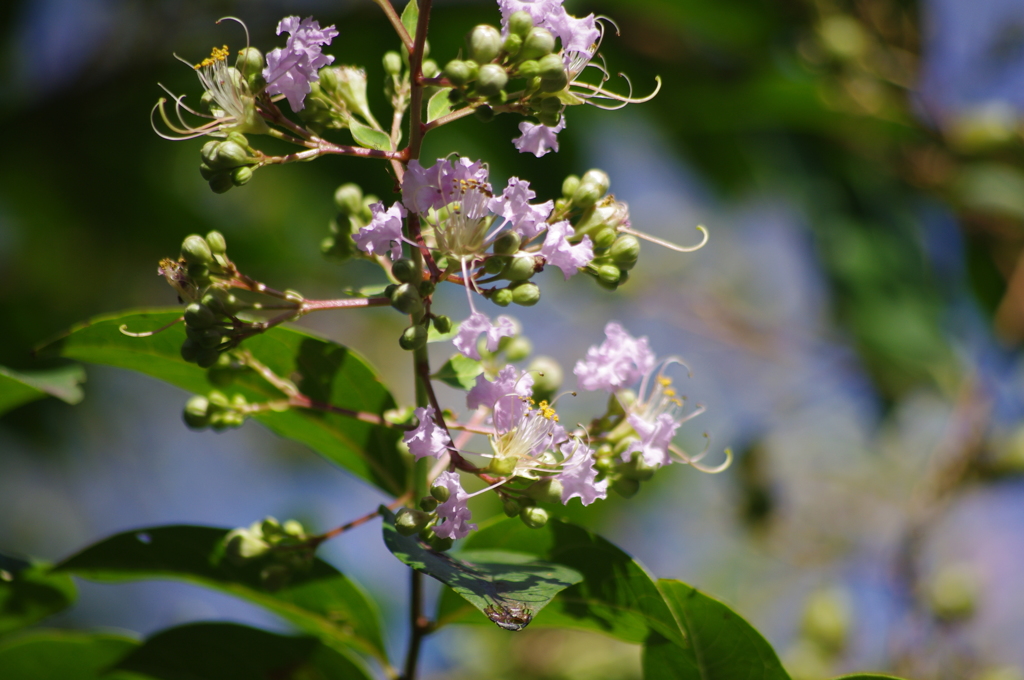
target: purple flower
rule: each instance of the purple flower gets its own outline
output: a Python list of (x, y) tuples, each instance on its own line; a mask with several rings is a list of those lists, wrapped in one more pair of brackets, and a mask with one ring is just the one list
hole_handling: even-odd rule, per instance
[(433, 482), (434, 486), (440, 485), (448, 489), (450, 495), (447, 501), (439, 505), (436, 509), (438, 517), (443, 519), (443, 522), (432, 527), (437, 536), (444, 538), (459, 539), (465, 537), (472, 530), (476, 529), (478, 525), (467, 523), (472, 514), (467, 505), (468, 495), (461, 486), (459, 474), (446, 471), (440, 474)]
[(496, 351), (501, 337), (514, 336), (517, 330), (514, 322), (507, 316), (499, 316), (496, 324), (492, 324), (486, 314), (475, 312), (463, 321), (453, 343), (458, 350), (467, 357), (477, 360), (481, 359), (477, 347), (477, 339), (481, 334), (486, 333), (488, 351)]
[(441, 159), (431, 166), (425, 168), (416, 160), (411, 161), (403, 178), (402, 189), (402, 201), (407, 209), (424, 216), (431, 208), (438, 209), (454, 201), (460, 200), (465, 192), (463, 186), (464, 182), (478, 186), (486, 192), (490, 192), (487, 167), (480, 161), (472, 161), (461, 156), (455, 164), (450, 159)]
[(467, 393), (467, 408), (474, 409), (485, 407), (492, 410), (492, 421), (496, 431), (503, 433), (509, 431), (528, 408), (527, 400), (532, 395), (533, 377), (530, 373), (521, 374), (514, 366), (508, 365), (499, 372), (495, 381), (489, 381), (482, 375), (477, 377), (476, 385)]
[(593, 13), (579, 20), (568, 14), (562, 5), (562, 0), (497, 0), (502, 16), (502, 27), (507, 30), (507, 24), (510, 17), (515, 11), (524, 11), (530, 14), (536, 26), (545, 28), (561, 41), (562, 51), (583, 51), (592, 54), (592, 46), (600, 36)]
[(334, 61), (334, 57), (321, 54), (321, 47), (330, 43), (332, 39), (339, 34), (334, 25), (321, 29), (318, 22), (309, 17), (300, 21), (296, 15), (281, 20), (277, 28), (277, 35), (288, 31), (289, 35), (285, 48), (276, 48), (266, 55), (266, 68), (262, 71), (267, 84), (266, 91), (271, 94), (284, 94), (294, 112), (304, 109), (304, 98), (311, 90), (310, 83), (318, 80), (318, 70)]
[(491, 199), (488, 206), (490, 210), (501, 217), (509, 224), (511, 229), (519, 234), (524, 242), (528, 242), (539, 234), (547, 227), (546, 220), (553, 210), (554, 204), (553, 199), (537, 205), (532, 205), (528, 202), (537, 196), (531, 189), (528, 181), (513, 177), (509, 181), (507, 186), (501, 195)]
[(610, 322), (605, 327), (606, 340), (599, 346), (590, 346), (585, 359), (577, 362), (574, 371), (581, 389), (615, 391), (633, 383), (643, 375), (653, 369), (655, 362), (654, 353), (650, 350), (646, 336), (639, 339), (631, 337), (618, 323)]
[(627, 419), (641, 439), (632, 442), (627, 452), (640, 451), (644, 461), (649, 466), (658, 467), (669, 464), (673, 460), (669, 452), (671, 441), (680, 424), (670, 413), (662, 413), (651, 419), (646, 419), (632, 412)]
[(404, 435), (403, 439), (417, 460), (424, 457), (439, 458), (451, 448), (451, 441), (446, 431), (437, 425), (434, 419), (435, 409), (431, 406), (417, 408), (414, 413), (419, 420), (419, 425)]
[(562, 484), (561, 501), (564, 505), (574, 497), (579, 497), (583, 505), (590, 505), (594, 500), (607, 498), (608, 480), (595, 481), (597, 474), (594, 458), (591, 449), (578, 440), (569, 440), (561, 445), (560, 450), (564, 457), (561, 470), (555, 477)]
[(566, 280), (576, 273), (580, 267), (584, 267), (592, 261), (594, 257), (592, 243), (589, 236), (584, 236), (580, 243), (571, 246), (567, 239), (574, 234), (574, 230), (566, 219), (549, 226), (545, 240), (540, 251), (547, 263), (560, 268)]
[(370, 223), (352, 237), (359, 249), (371, 254), (381, 254), (390, 250), (390, 256), (393, 261), (399, 259), (402, 254), (402, 235), (403, 219), (407, 214), (405, 208), (397, 202), (390, 208), (385, 211), (383, 202), (379, 202), (371, 207), (372, 218)]
[(519, 123), (520, 136), (512, 141), (515, 146), (521, 153), (532, 153), (537, 157), (542, 157), (550, 151), (558, 151), (559, 147), (556, 134), (565, 128), (565, 120), (564, 115), (555, 127), (548, 127), (542, 124), (536, 124), (525, 121)]

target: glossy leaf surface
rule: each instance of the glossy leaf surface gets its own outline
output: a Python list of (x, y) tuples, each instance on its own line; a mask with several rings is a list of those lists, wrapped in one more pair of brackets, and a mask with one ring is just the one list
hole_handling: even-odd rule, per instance
[(476, 383), (476, 377), (482, 374), (484, 370), (482, 363), (457, 353), (450, 359), (435, 373), (434, 377), (451, 386), (459, 389), (468, 390), (474, 387)]
[(35, 623), (49, 615), (64, 609), (74, 602), (77, 592), (71, 577), (65, 574), (49, 573), (47, 565), (35, 564), (0, 554), (0, 635)]
[(70, 404), (77, 404), (83, 399), (83, 392), (80, 385), (85, 381), (85, 372), (82, 366), (71, 365), (51, 370), (22, 373), (0, 366), (0, 415), (21, 405), (49, 396), (54, 396)]
[(139, 644), (135, 640), (117, 635), (52, 630), (48, 631), (34, 631), (0, 642), (0, 678), (15, 680), (113, 680), (136, 680), (137, 676), (118, 673), (107, 674), (109, 669)]
[(189, 582), (223, 591), (261, 605), (291, 622), (301, 629), (329, 642), (354, 646), (380, 659), (386, 658), (376, 607), (355, 584), (329, 564), (317, 558), (308, 570), (293, 573), (285, 587), (275, 590), (264, 588), (260, 573), (264, 563), (256, 559), (239, 567), (221, 558), (221, 543), (228, 530), (218, 528), (194, 526), (165, 526), (120, 533), (91, 546), (57, 565), (54, 569), (101, 582), (119, 582), (146, 579), (171, 579)]
[[(118, 330), (122, 325), (132, 332), (153, 331), (174, 322), (183, 312), (178, 308), (126, 312), (98, 317), (77, 326), (39, 350), (41, 356), (64, 356), (87, 362), (135, 370), (196, 393), (207, 393), (216, 387), (229, 397), (240, 393), (251, 403), (283, 398), (282, 394), (254, 371), (247, 369), (228, 373), (225, 369), (203, 369), (180, 358), (180, 348), (185, 338), (184, 327), (180, 323), (150, 337), (137, 338), (126, 336)], [(378, 415), (395, 406), (394, 400), (365, 361), (346, 347), (295, 328), (279, 327), (244, 341), (243, 348), (279, 376), (292, 380), (303, 394), (317, 402)], [(283, 412), (263, 412), (252, 417), (279, 435), (302, 442), (331, 461), (396, 496), (405, 491), (408, 464), (396, 447), (400, 432), (347, 417), (315, 410), (293, 408)]]

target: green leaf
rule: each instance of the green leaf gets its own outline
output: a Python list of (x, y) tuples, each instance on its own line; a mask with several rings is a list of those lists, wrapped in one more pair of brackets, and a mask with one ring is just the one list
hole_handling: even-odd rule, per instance
[(117, 534), (87, 548), (57, 565), (54, 569), (101, 582), (118, 582), (147, 579), (171, 579), (189, 582), (219, 590), (253, 602), (274, 612), (304, 631), (315, 635), (329, 643), (341, 643), (354, 646), (384, 661), (386, 655), (376, 607), (354, 583), (326, 562), (316, 559), (309, 570), (295, 573), (285, 587), (271, 591), (262, 586), (260, 575), (262, 566), (258, 560), (238, 567), (220, 558), (222, 541), (228, 530), (219, 528), (196, 526), (163, 526)]
[(476, 377), (482, 374), (484, 370), (482, 363), (460, 354), (455, 354), (432, 376), (453, 387), (465, 390), (471, 390), (476, 384)]
[(846, 675), (834, 678), (831, 680), (903, 680), (903, 679), (893, 676), (881, 674), (867, 673), (859, 673), (857, 674)]
[(70, 404), (78, 404), (84, 396), (80, 384), (86, 380), (83, 367), (74, 364), (51, 370), (22, 373), (0, 366), (0, 414), (32, 401), (48, 396), (54, 396)]
[(427, 113), (427, 123), (431, 122), (451, 112), (452, 110), (452, 103), (448, 96), (450, 91), (448, 88), (442, 88), (432, 96), (428, 102)]
[[(179, 349), (185, 338), (183, 325), (177, 324), (150, 337), (136, 338), (127, 336), (117, 330), (123, 325), (133, 332), (152, 331), (172, 323), (183, 314), (179, 308), (132, 311), (98, 317), (77, 326), (36, 352), (42, 356), (64, 356), (88, 362), (135, 370), (196, 393), (207, 393), (216, 386), (211, 381), (218, 380), (218, 388), (230, 397), (239, 393), (252, 403), (284, 396), (256, 373), (248, 369), (232, 373), (220, 368), (206, 370), (182, 360)], [(276, 374), (294, 380), (301, 392), (315, 401), (379, 415), (395, 407), (395, 401), (363, 359), (346, 347), (292, 327), (278, 327), (245, 341), (243, 347)], [(405, 491), (408, 477), (408, 462), (396, 445), (401, 432), (337, 414), (291, 408), (283, 412), (263, 412), (252, 417), (274, 432), (307, 445), (329, 460), (396, 496)]]
[(405, 27), (411, 38), (415, 39), (416, 29), (419, 17), (419, 13), (417, 0), (409, 0), (401, 16), (401, 20), (404, 27)]
[(678, 645), (655, 633), (646, 642), (643, 654), (643, 670), (645, 680), (790, 680), (772, 648), (755, 629), (727, 606), (679, 581), (662, 579), (658, 582), (666, 600), (676, 614), (686, 640), (686, 646)]
[(520, 630), (561, 591), (582, 579), (582, 575), (573, 569), (550, 563), (535, 561), (530, 555), (500, 550), (481, 550), (461, 553), (458, 558), (431, 550), (414, 537), (400, 535), (394, 525), (394, 515), (382, 506), (384, 540), (389, 550), (402, 562), (444, 583), (465, 600), (501, 627), (510, 630)]
[(76, 600), (77, 592), (71, 577), (66, 574), (50, 574), (48, 566), (40, 563), (35, 564), (0, 554), (0, 635), (32, 624), (67, 607)]
[(48, 680), (116, 680), (128, 677), (119, 673), (107, 674), (106, 670), (138, 645), (137, 641), (118, 635), (55, 630), (51, 631), (32, 631), (4, 641), (0, 646), (0, 679)]
[(117, 663), (118, 669), (139, 673), (157, 680), (243, 680), (279, 678), (283, 680), (369, 680), (372, 676), (362, 664), (323, 644), (315, 638), (286, 636), (232, 623), (203, 622), (164, 630), (152, 636)]
[[(653, 631), (682, 644), (679, 627), (655, 583), (640, 564), (620, 549), (594, 533), (565, 521), (553, 519), (540, 529), (530, 529), (517, 519), (507, 519), (479, 531), (466, 538), (465, 550), (504, 550), (532, 555), (537, 558), (574, 569), (584, 576), (581, 582), (561, 592), (546, 609), (540, 625), (564, 627), (597, 631), (628, 642), (641, 644)], [(458, 599), (445, 592), (440, 599), (437, 618), (438, 624), (476, 622), (476, 615)]]
[(389, 135), (382, 131), (369, 127), (358, 122), (353, 119), (349, 124), (349, 128), (355, 141), (363, 147), (380, 150), (391, 150), (391, 140)]

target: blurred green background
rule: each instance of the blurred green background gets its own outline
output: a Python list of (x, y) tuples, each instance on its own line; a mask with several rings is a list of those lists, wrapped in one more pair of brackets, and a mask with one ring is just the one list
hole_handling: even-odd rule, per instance
[[(608, 294), (583, 277), (545, 276), (545, 298), (530, 310), (514, 310), (537, 349), (571, 368), (612, 317), (694, 368), (687, 394), (710, 410), (685, 428), (684, 441), (699, 447), (706, 430), (716, 452), (729, 445), (740, 455), (732, 469), (714, 478), (678, 466), (665, 470), (633, 500), (611, 498), (584, 515), (661, 576), (682, 579), (727, 601), (767, 635), (798, 680), (855, 670), (887, 670), (915, 678), (1024, 678), (1024, 585), (1024, 373), (1019, 354), (1024, 332), (1024, 125), (1024, 6), (1012, 0), (832, 1), (596, 0), (569, 4), (570, 12), (608, 14), (618, 25), (601, 47), (611, 73), (626, 72), (638, 94), (647, 94), (659, 74), (665, 87), (654, 101), (613, 113), (582, 106), (569, 111), (560, 153), (537, 159), (511, 147), (518, 119), (462, 120), (428, 135), (424, 158), (455, 152), (488, 161), (495, 185), (514, 175), (530, 180), (542, 200), (557, 195), (563, 176), (599, 166), (611, 175), (613, 194), (631, 205), (633, 227), (684, 244), (697, 241), (697, 223), (711, 229), (710, 245), (689, 256), (645, 246), (641, 266), (621, 290)], [(214, 196), (198, 173), (200, 141), (169, 143), (154, 135), (147, 117), (163, 85), (196, 101), (201, 93), (195, 74), (171, 55), (198, 62), (214, 44), (243, 45), (237, 25), (213, 23), (220, 15), (240, 16), (264, 51), (282, 42), (272, 32), (281, 15), (311, 15), (341, 31), (328, 51), (341, 63), (367, 67), (373, 112), (386, 119), (380, 56), (398, 45), (378, 8), (369, 2), (142, 2), (138, 0), (22, 0), (1, 8), (0, 319), (0, 365), (32, 371), (31, 347), (85, 317), (129, 307), (175, 304), (174, 293), (155, 272), (158, 259), (175, 254), (184, 235), (220, 229), (242, 270), (275, 287), (319, 297), (380, 279), (365, 263), (338, 265), (320, 256), (337, 184), (354, 180), (389, 203), (396, 198), (384, 167), (343, 157), (262, 170), (244, 187)], [(113, 531), (170, 521), (239, 526), (267, 514), (298, 517), (323, 530), (365, 512), (381, 497), (296, 445), (279, 440), (254, 424), (225, 434), (191, 433), (179, 421), (186, 394), (146, 378), (90, 367), (85, 403), (36, 402), (0, 417), (0, 550), (55, 560)], [(428, 669), (439, 677), (503, 677), (638, 677), (638, 651), (567, 633), (532, 630), (516, 636), (476, 627), (442, 632), (428, 647)], [(145, 633), (189, 619), (224, 618), (282, 626), (237, 602), (182, 585), (140, 584), (113, 587), (84, 584), (81, 603), (47, 625), (121, 627)], [(402, 401), (412, 400), (408, 357), (396, 347), (403, 319), (387, 309), (308, 318), (303, 322), (367, 355)], [(324, 555), (373, 590), (394, 623), (390, 643), (401, 651), (403, 572), (368, 526), (324, 547)], [(492, 2), (438, 2), (432, 19), (431, 56), (442, 63), (456, 56), (468, 28), (500, 18)], [(442, 301), (457, 319), (467, 312), (461, 294), (449, 292)], [(590, 403), (582, 397), (563, 409), (582, 420)]]

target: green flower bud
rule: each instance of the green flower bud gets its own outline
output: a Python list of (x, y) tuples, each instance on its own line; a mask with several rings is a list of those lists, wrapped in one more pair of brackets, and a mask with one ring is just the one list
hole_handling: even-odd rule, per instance
[(511, 290), (507, 288), (499, 289), (493, 292), (490, 296), (491, 301), (501, 307), (505, 307), (512, 303), (513, 298), (513, 294)]
[(233, 141), (224, 141), (217, 146), (212, 161), (207, 159), (207, 163), (213, 168), (232, 168), (252, 163), (253, 159), (245, 148)]
[(512, 302), (521, 306), (532, 306), (539, 302), (541, 295), (541, 290), (535, 283), (529, 282), (521, 282), (512, 287)]
[(450, 497), (450, 491), (446, 486), (439, 484), (430, 487), (430, 493), (433, 498), (442, 503), (446, 502)]
[(201, 348), (205, 349), (216, 348), (223, 342), (223, 334), (219, 328), (208, 328), (201, 331), (199, 336), (196, 340)]
[(493, 253), (503, 255), (512, 255), (518, 252), (522, 241), (521, 237), (518, 233), (511, 231), (507, 231), (495, 240), (493, 246)]
[(260, 530), (264, 538), (266, 539), (276, 535), (279, 535), (282, 531), (280, 523), (274, 516), (266, 516), (260, 524)]
[(420, 509), (426, 512), (432, 512), (436, 509), (439, 504), (438, 500), (432, 496), (425, 496), (419, 500)]
[(213, 326), (217, 321), (217, 317), (210, 308), (200, 303), (191, 303), (186, 308), (184, 314), (184, 320), (186, 325), (196, 329), (204, 329)]
[(187, 402), (184, 408), (183, 415), (183, 419), (186, 425), (191, 429), (199, 430), (209, 426), (209, 403), (206, 397), (199, 395), (193, 395)]
[(594, 249), (599, 251), (608, 249), (613, 244), (614, 244), (618, 235), (616, 231), (610, 227), (606, 227), (599, 230), (594, 234), (591, 237), (593, 243)]
[(301, 523), (293, 519), (291, 519), (284, 522), (283, 529), (286, 535), (301, 539), (306, 537), (304, 529)]
[(602, 196), (610, 189), (610, 178), (605, 172), (599, 169), (590, 169), (581, 177), (581, 183), (592, 182), (598, 185), (601, 189)]
[(561, 112), (564, 106), (563, 104), (557, 96), (545, 96), (535, 100), (535, 104), (541, 113), (550, 114), (556, 114)]
[(805, 636), (827, 650), (834, 652), (840, 651), (847, 642), (851, 620), (849, 600), (845, 592), (839, 589), (828, 589), (815, 592), (807, 600), (803, 615), (802, 627)]
[(492, 64), (488, 63), (480, 67), (475, 87), (476, 94), (483, 97), (490, 97), (496, 95), (504, 89), (508, 81), (508, 76), (504, 68), (497, 64)]
[(223, 172), (223, 171), (214, 169), (204, 162), (201, 162), (199, 167), (202, 178), (207, 181), (210, 181)]
[(199, 367), (204, 368), (209, 368), (215, 364), (219, 358), (220, 354), (219, 350), (215, 348), (206, 348), (200, 347), (196, 356), (196, 362)]
[(540, 112), (536, 114), (536, 116), (539, 122), (548, 127), (556, 127), (561, 119), (561, 113), (555, 112)]
[(548, 521), (550, 517), (548, 512), (542, 508), (534, 506), (522, 508), (519, 515), (523, 523), (529, 528), (538, 529), (543, 527)]
[(474, 115), (482, 122), (489, 122), (493, 120), (495, 115), (493, 108), (489, 106), (484, 105), (477, 107), (474, 111)]
[(392, 276), (399, 281), (405, 283), (412, 283), (421, 279), (421, 275), (416, 263), (410, 259), (402, 258), (392, 263)]
[(534, 377), (533, 394), (534, 398), (538, 400), (550, 399), (561, 386), (564, 376), (561, 366), (555, 359), (547, 356), (537, 356), (529, 365), (527, 370)]
[(233, 185), (237, 186), (241, 186), (249, 182), (253, 175), (253, 171), (251, 167), (245, 166), (244, 166), (233, 169), (230, 175)]
[(523, 38), (523, 45), (518, 56), (520, 60), (536, 60), (554, 52), (556, 43), (555, 38), (551, 32), (546, 29), (539, 27), (533, 27)]
[(433, 317), (433, 323), (434, 327), (438, 333), (445, 334), (451, 331), (452, 327), (452, 322), (449, 317), (442, 315), (437, 315)]
[(627, 478), (639, 481), (647, 481), (653, 476), (657, 468), (645, 462), (643, 456), (636, 453), (631, 460), (619, 466), (619, 470), (622, 475)]
[(605, 195), (606, 188), (602, 187), (599, 183), (592, 181), (588, 181), (584, 179), (580, 183), (573, 195), (571, 200), (577, 206), (583, 208), (588, 208), (592, 206)]
[(516, 72), (517, 76), (525, 79), (530, 80), (538, 76), (539, 72), (539, 63), (535, 60), (526, 60), (519, 64)]
[(359, 185), (352, 183), (347, 183), (338, 187), (334, 194), (334, 200), (338, 210), (344, 215), (351, 216), (359, 214), (362, 208), (363, 198), (363, 193)]
[(226, 395), (222, 392), (218, 390), (213, 390), (208, 395), (209, 401), (215, 406), (222, 409), (229, 407), (229, 401)]
[(554, 79), (565, 75), (565, 68), (561, 55), (554, 53), (545, 56), (538, 60), (538, 71), (537, 75), (544, 79)]
[(465, 93), (461, 90), (456, 88), (454, 88), (448, 91), (448, 100), (452, 106), (456, 106), (462, 104), (466, 101)]
[(635, 237), (628, 234), (624, 234), (617, 239), (608, 251), (608, 255), (617, 266), (622, 270), (628, 270), (634, 267), (638, 259), (641, 246), (640, 241)]
[(561, 496), (563, 488), (561, 481), (551, 477), (549, 477), (538, 481), (525, 489), (525, 493), (531, 498), (539, 502), (546, 502), (557, 503), (561, 502)]
[(497, 107), (502, 105), (506, 103), (508, 99), (508, 94), (503, 90), (487, 98), (487, 104), (493, 107)]
[[(541, 78), (539, 88), (540, 92), (549, 93), (556, 93), (565, 90), (569, 83), (568, 76), (563, 72), (558, 75), (547, 78)], [(541, 121), (546, 123), (545, 118), (558, 112), (542, 111), (540, 117)], [(557, 118), (554, 123), (557, 124)]]
[(255, 78), (260, 77), (265, 65), (264, 58), (261, 52), (252, 46), (241, 49), (237, 57), (235, 68), (239, 71), (251, 86)]
[(398, 52), (394, 51), (387, 51), (383, 57), (383, 65), (386, 74), (397, 77), (401, 74), (403, 66), (402, 59)]
[(973, 614), (979, 596), (980, 582), (978, 573), (971, 564), (954, 564), (941, 567), (928, 585), (927, 595), (929, 604), (937, 617), (944, 620), (953, 620), (967, 618)]
[(631, 498), (636, 495), (640, 487), (640, 482), (635, 479), (624, 477), (620, 477), (612, 482), (611, 486), (614, 491), (624, 498)]
[(562, 195), (566, 198), (571, 198), (577, 190), (581, 182), (580, 178), (575, 175), (569, 175), (564, 180), (562, 186)]
[(621, 270), (616, 266), (612, 264), (602, 264), (597, 267), (598, 277), (600, 282), (611, 285), (618, 285), (621, 275)]
[(521, 507), (515, 498), (504, 498), (502, 501), (504, 514), (508, 517), (515, 517), (520, 513)]
[(513, 338), (508, 338), (510, 341), (504, 350), (507, 360), (511, 362), (521, 361), (527, 357), (532, 353), (532, 344), (528, 338), (520, 335)]
[(395, 520), (395, 526), (399, 533), (405, 536), (411, 536), (418, 533), (424, 529), (433, 517), (428, 513), (412, 508), (402, 507), (396, 515)]
[(450, 549), (454, 545), (454, 540), (450, 538), (441, 538), (431, 531), (427, 540), (428, 544), (430, 545), (431, 549), (437, 552), (444, 552)]
[(390, 295), (392, 306), (398, 310), (415, 318), (421, 316), (423, 312), (423, 307), (421, 297), (416, 287), (408, 283), (403, 283), (396, 288)]
[(213, 254), (206, 240), (201, 236), (193, 234), (185, 238), (181, 247), (181, 257), (185, 259), (188, 264), (195, 264), (208, 266), (214, 264)]
[(440, 68), (436, 61), (427, 59), (423, 61), (421, 68), (425, 77), (429, 78), (433, 78), (440, 74)]
[(235, 186), (232, 173), (225, 171), (219, 171), (213, 178), (208, 181), (211, 190), (217, 194), (223, 194)]
[(199, 352), (201, 348), (197, 341), (187, 338), (183, 343), (180, 350), (181, 357), (187, 362), (192, 363), (196, 362)]
[(508, 20), (508, 29), (511, 34), (517, 35), (523, 38), (527, 37), (534, 26), (533, 20), (530, 14), (522, 9), (511, 14)]
[(511, 257), (502, 273), (502, 277), (511, 281), (525, 281), (532, 277), (536, 271), (536, 258), (531, 255), (523, 255), (521, 256)]
[(225, 537), (225, 557), (232, 563), (240, 566), (248, 561), (262, 556), (270, 549), (270, 545), (245, 529), (235, 529)]
[(470, 80), (471, 72), (469, 65), (464, 61), (455, 59), (448, 62), (444, 68), (443, 74), (447, 80), (457, 87), (462, 87)]
[(412, 351), (421, 348), (426, 344), (428, 337), (428, 331), (426, 327), (419, 324), (415, 324), (405, 329), (400, 338), (399, 343), (402, 348), (408, 351)]
[(502, 45), (502, 52), (510, 57), (515, 57), (518, 53), (522, 46), (523, 41), (522, 37), (511, 32), (505, 39)]
[(503, 270), (507, 262), (507, 258), (499, 256), (497, 257), (493, 257), (487, 258), (484, 262), (484, 271), (489, 274), (498, 274)]
[(206, 235), (205, 239), (212, 253), (222, 255), (226, 253), (226, 241), (223, 235), (218, 231), (211, 231)]
[(483, 24), (473, 28), (466, 37), (468, 57), (479, 64), (486, 64), (493, 61), (501, 51), (503, 41), (500, 32), (494, 26)]
[(428, 280), (422, 280), (419, 285), (419, 292), (422, 297), (426, 297), (431, 295), (435, 292), (436, 288), (436, 284), (432, 281)]

